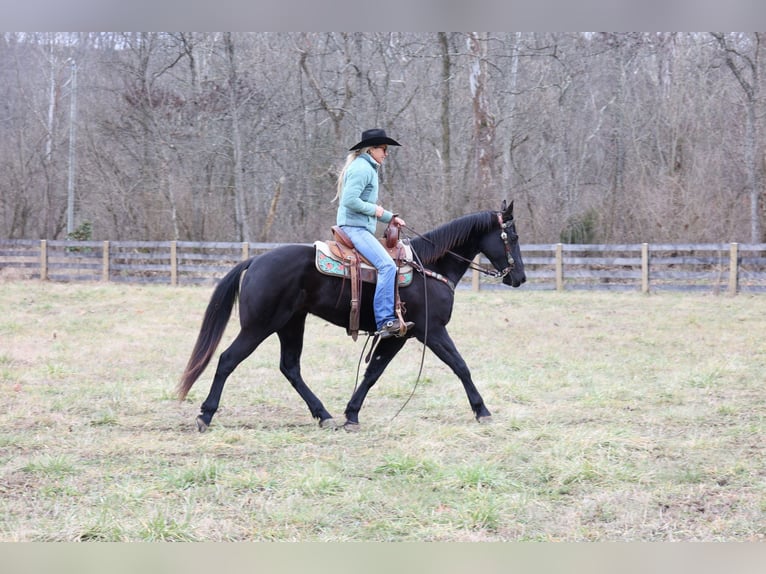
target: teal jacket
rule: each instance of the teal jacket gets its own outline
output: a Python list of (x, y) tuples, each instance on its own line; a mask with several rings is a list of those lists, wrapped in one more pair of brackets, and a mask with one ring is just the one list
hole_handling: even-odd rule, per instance
[[(377, 220), (375, 216), (378, 194), (378, 171), (379, 165), (370, 155), (365, 153), (356, 158), (347, 168), (344, 178), (343, 187), (336, 219), (336, 223), (340, 226), (344, 225), (360, 227), (365, 227), (371, 233), (375, 234)], [(379, 220), (384, 223), (390, 222), (393, 217), (393, 212), (385, 211)]]

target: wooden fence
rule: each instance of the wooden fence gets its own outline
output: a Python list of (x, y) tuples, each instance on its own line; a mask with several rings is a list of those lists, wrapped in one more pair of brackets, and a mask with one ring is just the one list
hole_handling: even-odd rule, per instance
[[(766, 293), (766, 244), (643, 244), (620, 245), (533, 244), (521, 246), (528, 281), (524, 288), (538, 290), (572, 290), (577, 289), (623, 291), (695, 291), (713, 293)], [(163, 242), (132, 241), (0, 240), (0, 277), (35, 279), (66, 282), (83, 281), (102, 281), (128, 283), (161, 283), (173, 285), (213, 284), (239, 261), (277, 247), (275, 243), (248, 243), (167, 241)], [(499, 287), (499, 280), (486, 278), (475, 272), (466, 275), (458, 288), (490, 289)]]

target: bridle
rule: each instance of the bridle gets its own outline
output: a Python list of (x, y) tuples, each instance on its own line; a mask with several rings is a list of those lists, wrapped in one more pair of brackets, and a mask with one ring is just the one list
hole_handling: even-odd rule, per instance
[[(501, 212), (494, 212), (501, 230), (500, 236), (504, 244), (506, 259), (508, 264), (503, 270), (499, 270), (481, 265), (450, 250), (445, 252), (457, 259), (467, 263), (469, 268), (493, 278), (502, 278), (509, 274), (515, 267), (515, 261), (513, 258), (510, 241), (518, 239), (518, 235), (510, 239), (507, 230), (514, 224), (513, 217), (507, 221), (503, 222), (503, 216)], [(403, 226), (407, 230), (420, 238), (432, 243), (429, 239), (425, 237), (408, 226)]]
[[(501, 231), (501, 239), (503, 240), (506, 258), (508, 265), (501, 271), (493, 270), (483, 271), (493, 277), (504, 277), (515, 269), (515, 261), (513, 258), (511, 247), (507, 230), (513, 225), (514, 221), (512, 217), (505, 223), (502, 218), (502, 213), (496, 211), (496, 215)], [(510, 241), (514, 241), (518, 240), (518, 236), (515, 235)]]
[(450, 251), (446, 252), (453, 256), (468, 263), (470, 269), (478, 271), (492, 278), (502, 278), (509, 274), (515, 267), (515, 263), (512, 253), (507, 229), (511, 227), (514, 223), (513, 218), (504, 223), (501, 212), (495, 212), (496, 217), (501, 231), (500, 236), (504, 244), (506, 258), (508, 265), (502, 270), (498, 271), (497, 269), (484, 266)]

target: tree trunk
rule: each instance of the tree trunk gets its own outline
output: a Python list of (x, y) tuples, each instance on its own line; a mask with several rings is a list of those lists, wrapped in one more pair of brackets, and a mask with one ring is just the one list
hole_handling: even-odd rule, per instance
[(737, 80), (745, 95), (746, 107), (746, 116), (744, 150), (744, 158), (746, 173), (746, 186), (749, 194), (750, 204), (750, 234), (752, 243), (760, 243), (762, 239), (761, 212), (761, 180), (758, 164), (758, 136), (756, 107), (759, 98), (760, 86), (759, 72), (760, 34), (756, 33), (753, 38), (748, 38), (747, 46), (753, 45), (751, 51), (746, 48), (740, 50), (736, 45), (736, 39), (730, 41), (723, 33), (713, 33), (724, 52), (725, 61)]
[(487, 62), (487, 37), (480, 38), (478, 33), (473, 32), (468, 35), (468, 50), (472, 61), (469, 73), (470, 90), (472, 99), (475, 146), (475, 165), (477, 172), (477, 184), (474, 195), (474, 207), (480, 209), (488, 208), (494, 198), (494, 142), (495, 130), (494, 119), (490, 113), (489, 104)]
[(224, 36), (224, 40), (228, 63), (229, 113), (231, 124), (231, 158), (232, 180), (235, 209), (235, 222), (239, 241), (250, 241), (250, 229), (247, 214), (243, 176), (242, 143), (240, 128), (238, 93), (238, 79), (234, 46), (231, 33), (227, 32)]
[(438, 39), (442, 58), (441, 79), (441, 115), (440, 119), (441, 129), (441, 143), (440, 156), (442, 172), (442, 204), (447, 208), (449, 213), (455, 214), (460, 209), (459, 202), (454, 201), (452, 187), (451, 142), (450, 120), (451, 112), (451, 102), (450, 98), (451, 88), (452, 62), (450, 52), (450, 45), (448, 33), (438, 32)]

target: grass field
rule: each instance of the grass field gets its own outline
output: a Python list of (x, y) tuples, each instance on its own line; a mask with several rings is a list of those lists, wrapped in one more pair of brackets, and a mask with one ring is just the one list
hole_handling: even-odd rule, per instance
[[(231, 377), (209, 432), (199, 435), (193, 422), (212, 379), (212, 364), (182, 404), (172, 392), (194, 342), (211, 289), (0, 282), (0, 390), (4, 413), (0, 420), (0, 541), (217, 541), (240, 540), (333, 541), (501, 541), (510, 540), (577, 541), (651, 540), (762, 541), (766, 540), (766, 442), (764, 438), (766, 350), (766, 297), (528, 292), (523, 291), (458, 292), (451, 331), (494, 418), (492, 425), (476, 424), (461, 385), (449, 369), (427, 352), (423, 378), (402, 413), (393, 418), (412, 391), (423, 347), (411, 341), (371, 393), (360, 415), (361, 433), (319, 430), (298, 396), (278, 371), (278, 341), (269, 338)], [(362, 341), (355, 343), (342, 330), (311, 319), (304, 354), (304, 376), (328, 408), (339, 420), (352, 391)], [(238, 323), (233, 319), (225, 341), (232, 337)]]

